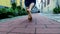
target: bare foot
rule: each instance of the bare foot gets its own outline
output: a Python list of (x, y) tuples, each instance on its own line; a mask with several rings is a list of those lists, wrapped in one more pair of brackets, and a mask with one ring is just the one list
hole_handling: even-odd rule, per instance
[(32, 21), (32, 16), (28, 16), (28, 20), (31, 21)]
[(28, 16), (28, 20), (31, 21), (32, 21), (32, 16), (30, 11), (32, 10), (28, 9), (27, 10)]

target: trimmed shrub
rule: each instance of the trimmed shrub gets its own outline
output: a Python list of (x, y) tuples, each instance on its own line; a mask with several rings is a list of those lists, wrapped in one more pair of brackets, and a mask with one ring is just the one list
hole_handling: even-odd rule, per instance
[(8, 18), (7, 12), (5, 8), (1, 8), (0, 11), (0, 19), (7, 18)]
[(53, 10), (54, 15), (55, 14), (59, 14), (60, 12), (60, 7), (57, 8), (56, 6)]
[(16, 16), (27, 15), (27, 13), (25, 9), (20, 6), (16, 6), (16, 3), (12, 3), (12, 7), (10, 8), (6, 7), (4, 8), (0, 8), (0, 19), (7, 18), (15, 17)]
[(27, 15), (27, 13), (25, 9), (20, 6), (17, 6), (18, 14), (19, 15)]
[(22, 11), (23, 13), (21, 14), (26, 15), (27, 15), (27, 12), (23, 7)]
[(16, 3), (12, 3), (11, 6), (12, 4), (12, 9), (15, 10), (16, 6), (17, 8)]

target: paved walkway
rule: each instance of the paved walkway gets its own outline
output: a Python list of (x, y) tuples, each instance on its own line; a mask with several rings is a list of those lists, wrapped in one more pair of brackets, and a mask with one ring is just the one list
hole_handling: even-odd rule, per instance
[(60, 22), (60, 14), (50, 14), (40, 13), (40, 14), (49, 18), (50, 19)]
[(0, 23), (0, 34), (60, 34), (60, 23), (49, 19), (48, 18), (43, 16), (39, 14), (33, 14), (32, 17), (33, 15), (33, 20), (30, 22), (28, 21), (27, 16), (25, 16), (22, 18), (18, 18), (14, 20), (12, 20), (2, 23)]

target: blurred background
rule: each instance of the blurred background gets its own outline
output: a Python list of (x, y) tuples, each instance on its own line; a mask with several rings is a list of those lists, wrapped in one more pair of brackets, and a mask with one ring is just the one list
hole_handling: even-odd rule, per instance
[[(25, 4), (24, 1), (26, 0), (0, 0), (0, 18), (4, 18), (5, 15), (5, 19), (7, 17), (12, 17), (24, 15), (27, 15)], [(33, 8), (31, 12), (34, 13), (40, 13), (53, 14), (59, 14), (60, 12), (60, 0), (36, 0), (36, 4), (34, 8)]]

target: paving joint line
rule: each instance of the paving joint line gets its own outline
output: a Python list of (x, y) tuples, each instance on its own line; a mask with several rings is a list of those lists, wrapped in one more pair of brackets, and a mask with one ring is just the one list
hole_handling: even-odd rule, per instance
[(35, 17), (35, 25), (37, 25), (37, 19)]
[(9, 33), (14, 29), (16, 29), (16, 27), (7, 32), (7, 34)]
[(36, 30), (37, 28), (35, 26), (35, 34), (36, 34)]
[(46, 29), (47, 28), (48, 28), (46, 24), (44, 24)]

